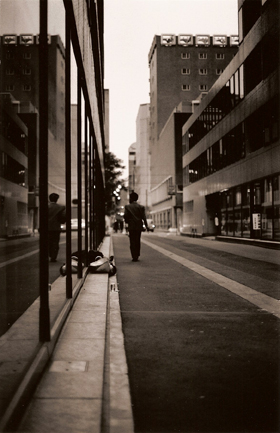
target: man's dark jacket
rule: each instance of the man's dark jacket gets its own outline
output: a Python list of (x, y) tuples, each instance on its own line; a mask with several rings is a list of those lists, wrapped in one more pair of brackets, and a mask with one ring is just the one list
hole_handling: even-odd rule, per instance
[(125, 206), (125, 212), (124, 219), (125, 217), (125, 222), (128, 223), (128, 230), (137, 230), (142, 231), (143, 225), (143, 220), (145, 225), (147, 228), (147, 223), (145, 214), (145, 210), (144, 206), (141, 205), (136, 202), (133, 202), (128, 205)]
[(48, 217), (49, 231), (60, 231), (61, 229), (61, 224), (65, 222), (66, 219), (65, 206), (52, 202), (50, 202), (48, 206)]

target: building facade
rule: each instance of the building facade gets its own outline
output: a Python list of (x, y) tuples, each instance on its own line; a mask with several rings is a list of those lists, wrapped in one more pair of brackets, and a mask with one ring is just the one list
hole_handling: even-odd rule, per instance
[(128, 150), (128, 170), (129, 174), (128, 181), (128, 187), (129, 193), (130, 193), (136, 189), (136, 143), (132, 143), (134, 144), (131, 144)]
[(212, 235), (280, 241), (280, 175), (279, 164), (280, 158), (279, 129), (279, 0), (239, 0), (239, 36), (240, 44), (239, 51), (209, 92), (183, 127), (183, 171), (184, 175), (183, 204), (183, 225), (180, 231), (185, 234)]
[(173, 110), (182, 102), (189, 105), (191, 110), (192, 101), (196, 100), (201, 93), (207, 93), (222, 72), (235, 55), (238, 49), (238, 37), (234, 36), (186, 35), (163, 34), (155, 36), (148, 56), (150, 72), (150, 145), (152, 174), (151, 179), (151, 187), (153, 188), (163, 180), (165, 175), (161, 175), (162, 166), (156, 145), (162, 130)]
[(198, 99), (202, 99), (235, 55), (238, 49), (238, 36), (219, 35), (214, 36), (206, 35), (192, 35), (188, 34), (180, 35), (165, 34), (160, 36), (155, 35), (149, 54), (150, 80), (150, 168), (151, 190), (149, 197), (151, 212), (157, 226), (166, 229), (176, 229), (181, 222), (182, 196), (182, 125), (191, 114)]
[(150, 115), (149, 104), (141, 104), (139, 108), (136, 120), (136, 150), (135, 181), (135, 185), (134, 189), (139, 196), (139, 203), (145, 206), (147, 213), (149, 208), (148, 197), (148, 193), (150, 189), (150, 165), (149, 142)]
[[(39, 183), (38, 162), (38, 145), (39, 141), (38, 120), (39, 96), (39, 36), (32, 34), (5, 34), (0, 37), (1, 55), (1, 69), (0, 92), (4, 94), (10, 94), (14, 105), (17, 109), (18, 115), (28, 128), (28, 146), (26, 153), (28, 157), (27, 178), (25, 184), (28, 194), (28, 233), (33, 232), (38, 226), (38, 187)], [(48, 35), (48, 54), (49, 58), (48, 83), (49, 98), (48, 113), (48, 140), (49, 144), (48, 161), (49, 172), (48, 177), (49, 191), (59, 193), (61, 202), (65, 203), (65, 51), (59, 35)], [(18, 229), (14, 228), (12, 232), (17, 233)]]

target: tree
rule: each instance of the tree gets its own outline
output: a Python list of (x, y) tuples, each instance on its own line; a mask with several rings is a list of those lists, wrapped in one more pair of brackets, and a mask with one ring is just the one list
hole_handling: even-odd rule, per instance
[(115, 156), (112, 152), (107, 152), (109, 153), (105, 153), (104, 159), (105, 175), (105, 209), (106, 215), (110, 215), (114, 209), (114, 202), (113, 200), (114, 194), (113, 194), (116, 189), (118, 185), (121, 185), (123, 189), (127, 190), (126, 189), (124, 181), (121, 177), (125, 168), (123, 161)]

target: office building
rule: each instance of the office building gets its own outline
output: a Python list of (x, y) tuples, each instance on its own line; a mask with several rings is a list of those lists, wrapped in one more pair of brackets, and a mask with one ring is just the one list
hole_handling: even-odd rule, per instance
[(128, 150), (128, 170), (129, 174), (128, 181), (128, 187), (129, 193), (130, 193), (135, 190), (136, 186), (136, 143), (132, 143), (134, 144), (131, 144)]
[(199, 35), (183, 34), (179, 35), (165, 34), (160, 36), (155, 35), (149, 55), (150, 79), (150, 171), (151, 187), (150, 200), (153, 217), (157, 222), (157, 226), (164, 228), (177, 227), (177, 211), (182, 210), (182, 202), (180, 194), (182, 193), (182, 174), (181, 131), (177, 131), (193, 111), (193, 107), (204, 97), (238, 51), (238, 37), (223, 35)]
[(185, 234), (210, 235), (280, 241), (280, 184), (279, 107), (279, 0), (238, 0), (239, 16), (239, 34), (240, 46), (237, 54), (183, 127), (183, 168), (184, 178), (183, 201), (183, 225), (180, 231)]
[(134, 168), (135, 172), (134, 190), (138, 193), (139, 197), (139, 203), (145, 206), (147, 212), (148, 210), (148, 193), (150, 189), (150, 170), (149, 139), (150, 117), (149, 104), (141, 104), (139, 108), (136, 120), (136, 146), (135, 150), (136, 154), (136, 160)]

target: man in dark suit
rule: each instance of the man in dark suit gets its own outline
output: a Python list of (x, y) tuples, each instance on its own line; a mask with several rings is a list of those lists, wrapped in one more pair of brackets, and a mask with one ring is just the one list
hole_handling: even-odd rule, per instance
[(51, 262), (55, 262), (58, 254), (59, 248), (59, 244), (61, 229), (61, 224), (66, 221), (66, 213), (65, 206), (59, 205), (57, 202), (59, 195), (55, 193), (49, 194), (49, 201), (50, 199), (48, 210), (48, 228), (49, 250), (49, 256)]
[(124, 217), (125, 221), (128, 225), (129, 236), (130, 240), (130, 249), (132, 257), (132, 261), (138, 261), (140, 255), (141, 237), (141, 233), (143, 230), (143, 221), (148, 231), (148, 226), (145, 214), (145, 207), (137, 203), (138, 198), (138, 194), (133, 191), (130, 195), (130, 204), (125, 206), (125, 213)]

